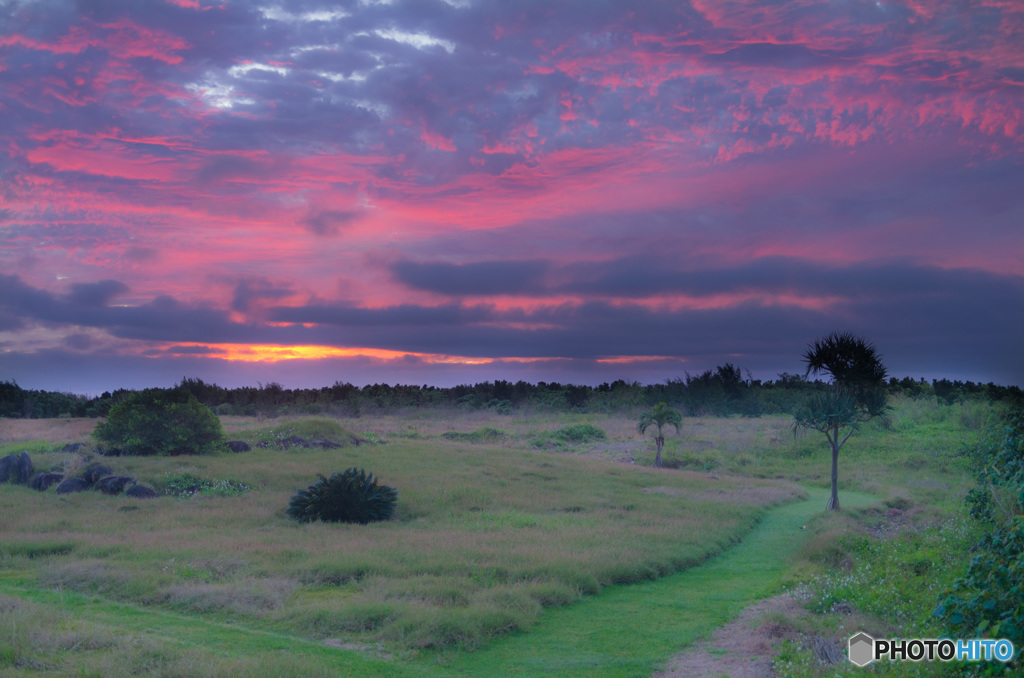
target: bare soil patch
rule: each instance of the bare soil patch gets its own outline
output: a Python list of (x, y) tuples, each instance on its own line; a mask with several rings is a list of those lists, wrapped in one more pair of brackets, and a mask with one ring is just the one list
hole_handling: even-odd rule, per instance
[(800, 601), (787, 593), (763, 600), (747, 608), (731, 622), (715, 630), (710, 639), (700, 641), (673, 658), (664, 671), (655, 674), (655, 678), (719, 678), (724, 675), (733, 678), (769, 678), (773, 677), (772, 662), (783, 639), (795, 636), (792, 620), (809, 617), (811, 613), (803, 607)]

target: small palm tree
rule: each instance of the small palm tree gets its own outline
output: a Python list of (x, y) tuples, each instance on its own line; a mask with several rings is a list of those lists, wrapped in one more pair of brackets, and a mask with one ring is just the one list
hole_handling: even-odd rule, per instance
[(655, 467), (662, 467), (662, 451), (664, 443), (663, 426), (671, 425), (675, 428), (677, 433), (682, 423), (682, 414), (677, 410), (667, 406), (666, 402), (660, 402), (650, 411), (643, 413), (638, 423), (637, 430), (642, 436), (654, 424), (657, 428), (657, 434), (655, 438), (656, 446), (656, 452)]
[(826, 508), (830, 510), (839, 510), (838, 488), (838, 457), (840, 449), (862, 423), (876, 417), (885, 417), (889, 410), (885, 388), (886, 370), (875, 347), (864, 340), (849, 333), (833, 333), (810, 345), (803, 357), (807, 365), (806, 375), (824, 374), (830, 376), (831, 388), (829, 392), (814, 397), (795, 413), (795, 426), (815, 429), (825, 434), (830, 446), (832, 457), (831, 482), (831, 496)]

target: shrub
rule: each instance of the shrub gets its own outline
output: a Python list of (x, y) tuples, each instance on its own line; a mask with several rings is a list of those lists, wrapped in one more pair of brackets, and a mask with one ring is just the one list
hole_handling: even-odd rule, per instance
[(180, 498), (188, 498), (198, 494), (202, 496), (239, 496), (252, 490), (248, 485), (234, 480), (223, 480), (217, 481), (200, 478), (190, 473), (182, 472), (175, 474), (166, 473), (164, 477), (166, 486), (164, 490), (164, 494)]
[(99, 441), (123, 454), (136, 455), (165, 455), (204, 454), (219, 451), (222, 446), (222, 432), (220, 420), (208, 407), (202, 404), (189, 392), (179, 389), (147, 389), (132, 394), (111, 408), (106, 422), (99, 424), (92, 435)]
[(299, 490), (289, 503), (287, 514), (300, 522), (311, 522), (319, 520), (327, 522), (351, 522), (363, 524), (390, 519), (394, 512), (398, 496), (397, 491), (389, 486), (379, 485), (372, 475), (353, 467), (341, 473), (333, 473), (328, 479), (318, 473), (319, 480), (304, 490)]
[(935, 610), (934, 615), (943, 619), (951, 635), (963, 637), (989, 637), (1010, 639), (1017, 648), (1024, 644), (1024, 594), (1021, 583), (1024, 579), (1024, 409), (1007, 414), (1001, 428), (989, 437), (974, 453), (981, 487), (970, 492), (966, 499), (972, 516), (990, 529), (972, 551), (974, 556), (965, 575), (956, 581)]
[(605, 431), (598, 427), (588, 424), (577, 424), (559, 429), (554, 433), (555, 437), (570, 442), (582, 443), (594, 440), (601, 440), (607, 437)]
[(444, 439), (453, 441), (475, 443), (493, 443), (507, 438), (507, 434), (503, 430), (492, 427), (483, 427), (472, 432), (467, 433), (451, 431), (445, 432), (441, 434)]

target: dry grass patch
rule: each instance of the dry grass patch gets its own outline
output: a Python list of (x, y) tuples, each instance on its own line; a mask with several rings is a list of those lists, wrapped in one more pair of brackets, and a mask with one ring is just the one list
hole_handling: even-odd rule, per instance
[(38, 441), (44, 441), (55, 444), (59, 443), (63, 444), (88, 440), (96, 425), (101, 420), (90, 418), (66, 418), (62, 419), (0, 419), (0, 445)]

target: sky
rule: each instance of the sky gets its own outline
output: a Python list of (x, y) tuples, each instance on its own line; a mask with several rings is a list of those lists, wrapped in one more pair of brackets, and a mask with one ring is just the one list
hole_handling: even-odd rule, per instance
[(95, 394), (109, 389), (172, 385), (186, 375), (229, 387), (274, 382), (294, 389), (342, 382), (450, 385), (500, 379), (592, 384), (619, 379), (652, 384), (732, 363), (759, 380), (802, 371), (807, 344), (831, 332), (853, 332), (876, 345), (891, 375), (1024, 385), (1024, 4), (1016, 0), (851, 0), (527, 1), (523, 0), (307, 1), (114, 0), (83, 2), (0, 0), (0, 378), (33, 388)]

